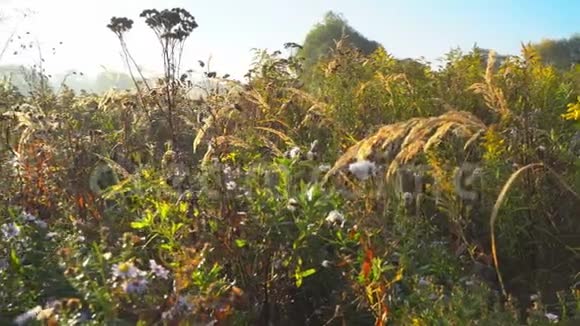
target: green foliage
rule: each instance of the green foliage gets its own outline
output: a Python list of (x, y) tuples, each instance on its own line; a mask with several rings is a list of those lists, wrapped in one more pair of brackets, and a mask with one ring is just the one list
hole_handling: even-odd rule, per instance
[(556, 68), (565, 70), (570, 69), (571, 66), (580, 64), (580, 35), (573, 35), (572, 37), (556, 40), (547, 39), (533, 45), (536, 49), (541, 57), (544, 63), (555, 66)]
[[(123, 37), (134, 25), (128, 18), (113, 18), (109, 27), (119, 39), (131, 73), (119, 79), (126, 86), (130, 78), (135, 88), (90, 94), (63, 87), (53, 90), (40, 70), (28, 74), (29, 92), (21, 95), (8, 78), (1, 82), (0, 130), (0, 325), (19, 320), (51, 324), (233, 324), (320, 325), (338, 323), (353, 325), (460, 325), (469, 324), (500, 325), (572, 323), (580, 317), (578, 226), (580, 175), (578, 123), (578, 66), (565, 71), (544, 63), (537, 48), (525, 45), (520, 56), (499, 57), (492, 51), (476, 48), (467, 53), (452, 50), (441, 70), (433, 70), (426, 62), (396, 59), (383, 48), (359, 35), (339, 16), (331, 14), (309, 34), (300, 55), (283, 56), (281, 52), (257, 51), (245, 85), (219, 76), (207, 64), (202, 89), (179, 73), (179, 50), (197, 25), (191, 15), (181, 9), (161, 11), (147, 10), (142, 15), (161, 41), (166, 74), (155, 86), (141, 76)], [(501, 271), (508, 294), (504, 298), (495, 268)], [(490, 242), (492, 206), (494, 215), (495, 253)], [(513, 178), (522, 166), (543, 166), (544, 170), (528, 168)], [(203, 92), (204, 98), (191, 100), (190, 92)]]

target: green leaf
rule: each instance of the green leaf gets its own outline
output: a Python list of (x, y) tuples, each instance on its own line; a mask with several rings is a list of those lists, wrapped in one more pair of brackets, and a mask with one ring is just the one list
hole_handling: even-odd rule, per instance
[(158, 204), (158, 209), (159, 215), (162, 221), (163, 221), (167, 220), (169, 213), (170, 209), (170, 205), (169, 204), (165, 202), (162, 202)]
[(14, 248), (12, 248), (10, 254), (10, 259), (12, 266), (16, 269), (20, 269), (21, 265), (20, 260)]
[(150, 226), (149, 221), (145, 220), (140, 220), (142, 221), (135, 221), (130, 224), (132, 228), (137, 229), (142, 229)]
[(300, 275), (303, 278), (305, 278), (312, 275), (316, 273), (316, 269), (312, 268), (301, 272)]
[(247, 245), (247, 241), (243, 239), (236, 239), (235, 242), (236, 246), (240, 248), (242, 248), (246, 246)]

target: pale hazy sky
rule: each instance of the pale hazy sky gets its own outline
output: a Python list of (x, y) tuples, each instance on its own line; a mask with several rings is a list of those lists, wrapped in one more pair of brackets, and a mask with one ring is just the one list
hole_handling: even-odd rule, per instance
[[(23, 39), (14, 42), (1, 60), (0, 64), (14, 63), (32, 65), (38, 58), (38, 52), (26, 51), (13, 55), (21, 41), (29, 42), (36, 39), (41, 43), (49, 74), (75, 68), (89, 74), (100, 71), (102, 65), (114, 70), (123, 69), (117, 38), (105, 27), (112, 16), (125, 16), (135, 21), (134, 29), (128, 35), (129, 46), (137, 61), (151, 70), (157, 70), (160, 65), (158, 45), (138, 14), (144, 9), (182, 7), (193, 13), (199, 25), (188, 41), (184, 58), (184, 68), (197, 68), (197, 60), (213, 55), (213, 67), (220, 73), (229, 73), (238, 78), (246, 72), (251, 61), (251, 48), (281, 49), (283, 44), (290, 41), (301, 43), (309, 29), (330, 9), (345, 15), (350, 24), (364, 35), (381, 43), (395, 56), (416, 58), (423, 56), (429, 60), (435, 60), (453, 47), (470, 48), (477, 42), (479, 46), (496, 49), (500, 53), (517, 54), (521, 42), (538, 41), (544, 38), (568, 37), (579, 31), (580, 0), (483, 0), (475, 1), (459, 0), (423, 1), (413, 0), (245, 0), (43, 0), (0, 0), (0, 11), (4, 19), (0, 24), (0, 40), (5, 40), (15, 28)], [(17, 10), (27, 8), (36, 12), (23, 20)]]

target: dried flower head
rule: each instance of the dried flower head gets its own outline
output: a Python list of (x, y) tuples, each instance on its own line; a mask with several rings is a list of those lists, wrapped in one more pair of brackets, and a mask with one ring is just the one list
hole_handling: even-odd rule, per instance
[(376, 164), (367, 160), (362, 160), (364, 161), (360, 161), (350, 164), (349, 167), (349, 171), (359, 179), (364, 181), (375, 174), (377, 169)]

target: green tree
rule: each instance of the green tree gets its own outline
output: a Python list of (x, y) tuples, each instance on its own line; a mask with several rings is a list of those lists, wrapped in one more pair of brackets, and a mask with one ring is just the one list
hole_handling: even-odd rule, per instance
[(568, 70), (572, 65), (580, 63), (580, 34), (576, 34), (569, 38), (560, 39), (558, 40), (546, 39), (534, 45), (541, 58), (544, 63), (555, 66), (556, 68)]
[(307, 73), (320, 59), (328, 55), (335, 46), (335, 42), (345, 37), (345, 41), (352, 47), (358, 49), (367, 55), (375, 51), (381, 44), (367, 39), (352, 27), (348, 23), (342, 15), (330, 11), (325, 16), (323, 22), (314, 26), (307, 35), (304, 41), (303, 47), (298, 54), (305, 58), (304, 67)]

